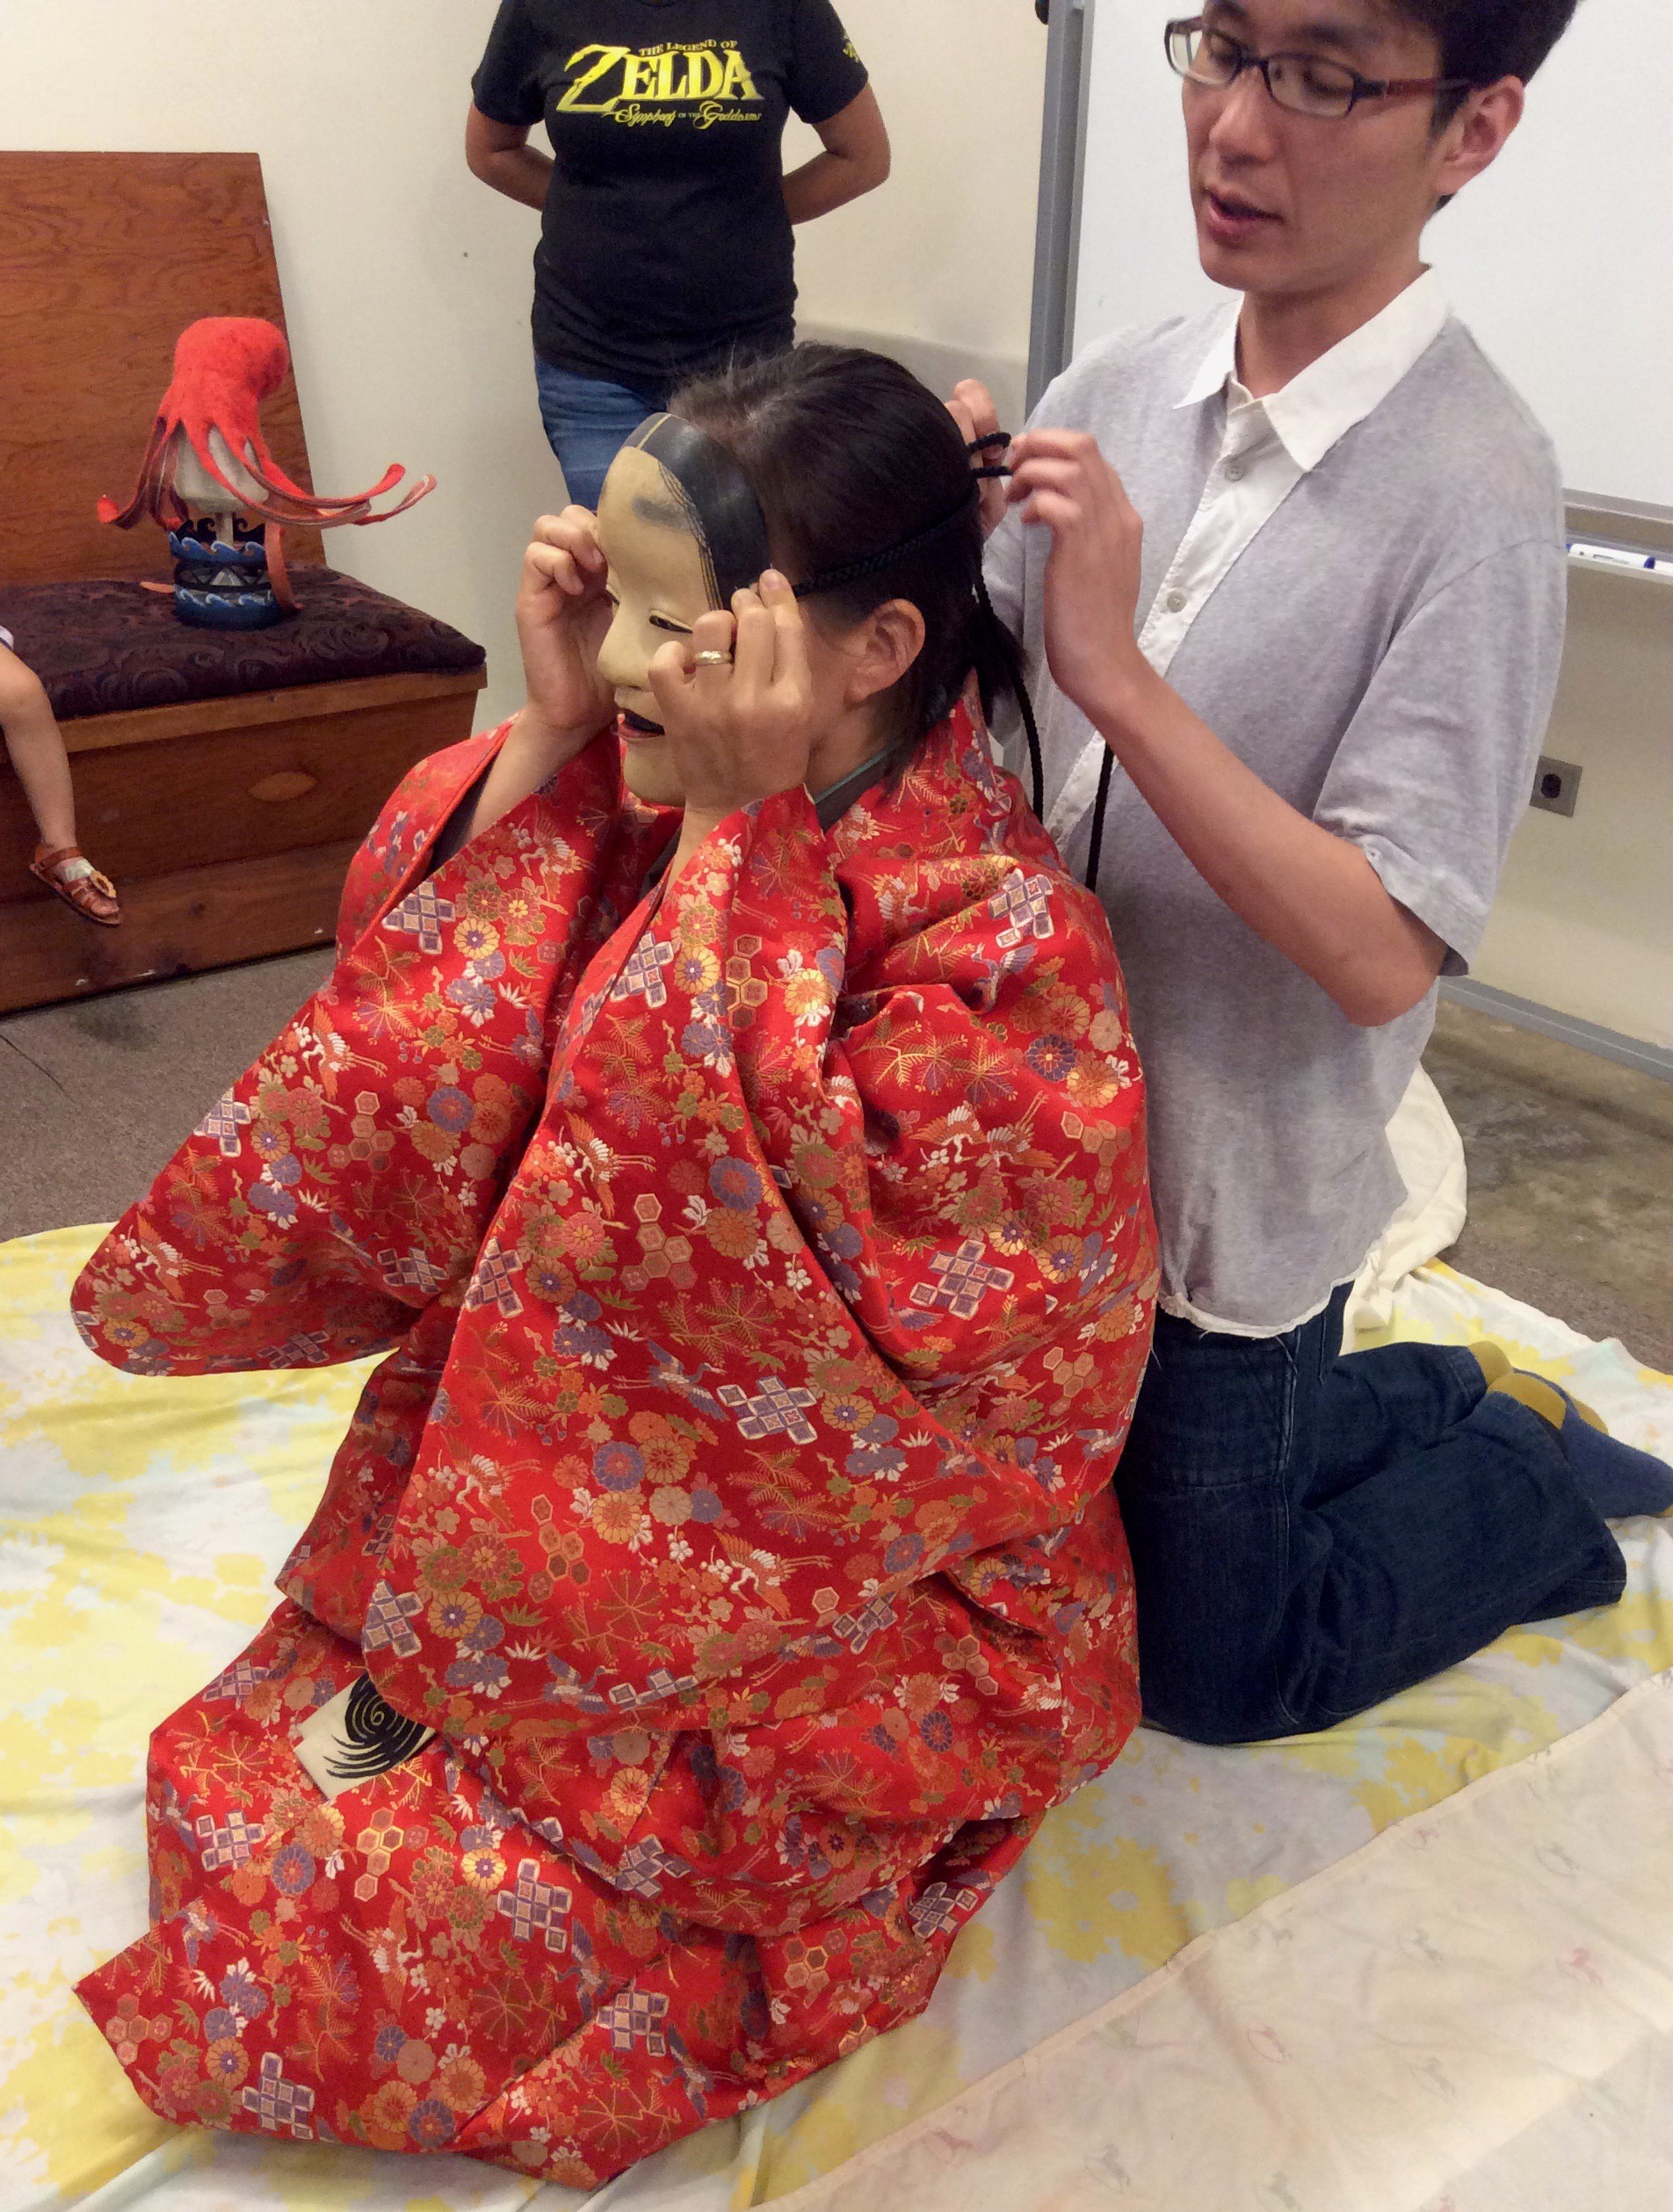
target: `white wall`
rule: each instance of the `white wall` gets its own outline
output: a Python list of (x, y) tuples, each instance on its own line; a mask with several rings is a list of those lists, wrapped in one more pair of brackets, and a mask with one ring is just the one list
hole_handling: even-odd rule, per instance
[[(316, 488), (327, 493), (360, 488), (395, 458), (441, 480), (426, 503), (387, 527), (330, 534), (327, 557), (369, 582), (452, 621), (489, 649), (482, 723), (513, 710), (522, 693), (510, 606), (530, 520), (560, 497), (561, 480), (535, 413), (527, 326), (538, 216), (489, 192), (466, 171), (460, 149), (470, 77), (495, 13), (494, 0), (293, 0), (215, 10), (181, 0), (4, 0), (0, 14), (0, 144), (16, 149), (256, 150), (261, 156)], [(931, 344), (925, 367), (968, 359), (1002, 380), (1025, 357), (1044, 35), (1024, 0), (850, 0), (844, 12), (872, 66), (899, 149), (895, 179), (878, 196), (803, 232), (804, 317), (812, 327)], [(797, 127), (789, 158), (816, 142)]]
[(1582, 767), (1577, 812), (1572, 820), (1532, 809), (1519, 830), (1474, 974), (1478, 980), (1662, 1048), (1673, 1048), (1673, 587), (1652, 577), (1611, 577), (1571, 564), (1570, 620), (1561, 682), (1546, 751)]
[[(509, 608), (530, 519), (555, 497), (559, 481), (533, 408), (526, 325), (536, 217), (484, 189), (464, 168), (461, 148), (469, 78), (494, 13), (493, 0), (282, 0), (279, 5), (213, 10), (178, 0), (5, 0), (0, 81), (0, 143), (16, 149), (256, 150), (261, 156), (315, 485), (323, 493), (359, 489), (395, 458), (441, 480), (426, 503), (387, 527), (329, 533), (328, 559), (448, 620), (489, 646), (492, 712), (507, 712), (521, 696)], [(147, 426), (134, 424), (136, 457)]]
[[(1047, 37), (1030, 0), (836, 0), (872, 76), (894, 143), (894, 171), (887, 187), (798, 233), (802, 323), (809, 331), (840, 333), (901, 354), (930, 383), (945, 390), (963, 374), (981, 374), (991, 382), (1010, 421), (1020, 421), (1028, 354)], [(787, 166), (818, 149), (815, 134), (794, 124), (786, 137)]]

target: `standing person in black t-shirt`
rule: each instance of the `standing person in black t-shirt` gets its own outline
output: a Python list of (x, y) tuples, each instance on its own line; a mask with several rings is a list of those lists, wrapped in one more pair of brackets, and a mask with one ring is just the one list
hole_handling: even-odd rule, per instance
[[(829, 0), (503, 0), (474, 84), (466, 151), (473, 172), (508, 196), (544, 210), (532, 323), (542, 419), (574, 503), (592, 509), (619, 447), (648, 414), (662, 410), (674, 385), (737, 352), (775, 351), (793, 342), (793, 224), (823, 214), (883, 183), (890, 167), (887, 134), (866, 73)], [(791, 112), (816, 128), (826, 150), (786, 177), (782, 169), (781, 135)], [(545, 121), (556, 158), (547, 159), (525, 143), (536, 122)]]

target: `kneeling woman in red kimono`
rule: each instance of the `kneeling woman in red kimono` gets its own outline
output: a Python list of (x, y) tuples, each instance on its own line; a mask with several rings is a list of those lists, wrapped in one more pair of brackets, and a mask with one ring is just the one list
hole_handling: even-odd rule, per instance
[(519, 607), (531, 704), (510, 726), (426, 760), (393, 798), (351, 872), (333, 977), (192, 1138), (86, 1269), (76, 1316), (101, 1355), (138, 1374), (311, 1366), (382, 1353), (266, 1629), (152, 1739), (148, 1800), (153, 1929), (80, 1987), (143, 2099), (168, 2119), (292, 2138), (469, 2156), (579, 2187), (778, 2092), (923, 2008), (951, 1945), (1056, 1802), (1112, 1760), (1137, 1717), (1130, 1575), (1111, 1485), (1148, 1345), (1155, 1276), (1139, 1080), (1103, 913), (1071, 880), (960, 695), (996, 649), (979, 591), (980, 529), (966, 453), (947, 415), (905, 372), (865, 356), (810, 348), (692, 391), (618, 461), (598, 519), (571, 509), (532, 547)]

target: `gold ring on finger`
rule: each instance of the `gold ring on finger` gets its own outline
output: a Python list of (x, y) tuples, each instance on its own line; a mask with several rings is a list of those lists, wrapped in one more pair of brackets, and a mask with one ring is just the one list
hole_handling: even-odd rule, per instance
[(695, 664), (699, 666), (730, 666), (734, 663), (731, 652), (710, 649), (698, 652), (695, 656)]

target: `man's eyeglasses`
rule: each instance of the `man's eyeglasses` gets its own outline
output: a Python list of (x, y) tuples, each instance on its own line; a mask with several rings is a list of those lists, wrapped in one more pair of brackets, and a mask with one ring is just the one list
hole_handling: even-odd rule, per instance
[(1176, 72), (1191, 83), (1217, 89), (1228, 89), (1250, 68), (1260, 72), (1272, 101), (1289, 112), (1310, 117), (1338, 120), (1347, 117), (1360, 102), (1369, 99), (1435, 94), (1468, 89), (1469, 79), (1366, 79), (1344, 64), (1317, 54), (1298, 52), (1259, 55), (1232, 37), (1208, 27), (1200, 17), (1169, 22), (1165, 31), (1167, 58)]

